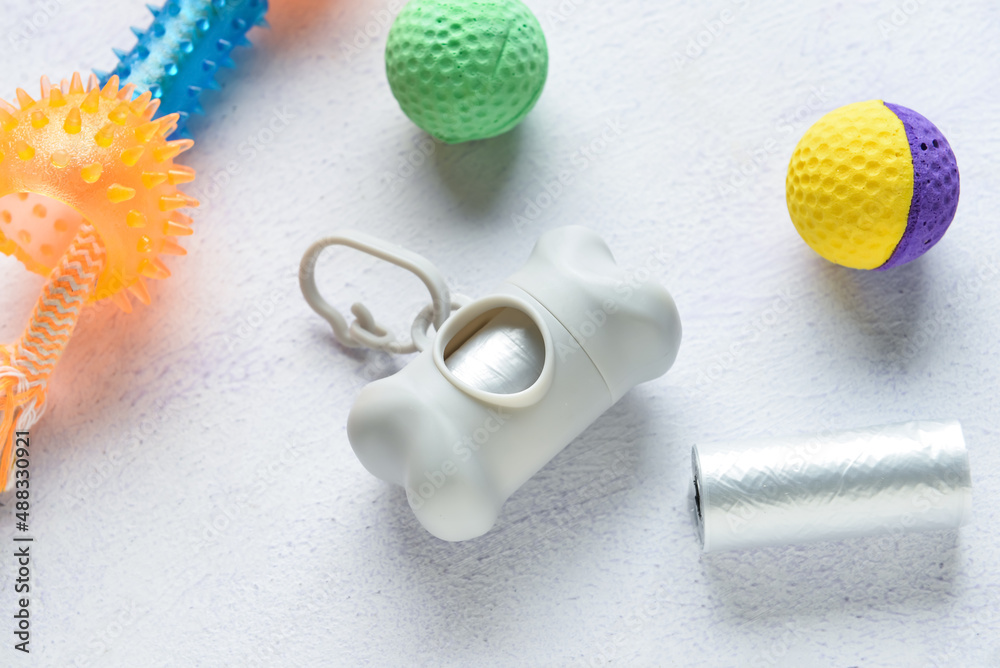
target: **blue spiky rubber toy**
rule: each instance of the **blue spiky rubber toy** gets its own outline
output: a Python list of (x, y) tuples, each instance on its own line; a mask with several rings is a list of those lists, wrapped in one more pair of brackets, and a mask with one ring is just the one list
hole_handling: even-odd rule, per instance
[(139, 41), (129, 52), (115, 50), (119, 63), (111, 73), (96, 72), (103, 85), (113, 75), (117, 75), (123, 84), (133, 83), (139, 95), (149, 90), (153, 99), (160, 100), (160, 114), (178, 113), (179, 119), (174, 136), (188, 137), (187, 122), (190, 115), (202, 113), (199, 99), (202, 91), (219, 89), (215, 76), (221, 67), (235, 67), (230, 53), (237, 46), (250, 46), (246, 33), (255, 25), (266, 25), (267, 0), (169, 0), (160, 8), (149, 7), (155, 19), (147, 29), (132, 28)]

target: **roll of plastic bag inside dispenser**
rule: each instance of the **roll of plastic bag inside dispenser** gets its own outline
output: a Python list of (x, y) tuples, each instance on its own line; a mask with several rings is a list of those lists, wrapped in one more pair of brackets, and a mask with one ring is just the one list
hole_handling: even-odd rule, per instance
[(971, 481), (968, 456), (960, 424), (954, 421), (918, 421), (835, 433), (740, 443), (719, 443), (695, 446), (692, 451), (695, 503), (698, 527), (705, 552), (812, 542), (892, 533), (956, 529), (968, 521), (971, 511)]
[(541, 237), (525, 265), (487, 296), (465, 304), (446, 318), (424, 350), (398, 373), (365, 386), (348, 417), (347, 435), (359, 460), (373, 475), (404, 487), (411, 508), (422, 525), (435, 536), (452, 541), (474, 538), (490, 530), (507, 498), (634, 385), (664, 375), (676, 357), (681, 335), (680, 319), (670, 294), (653, 279), (641, 281), (616, 263), (607, 245), (592, 230), (573, 226), (550, 231)]

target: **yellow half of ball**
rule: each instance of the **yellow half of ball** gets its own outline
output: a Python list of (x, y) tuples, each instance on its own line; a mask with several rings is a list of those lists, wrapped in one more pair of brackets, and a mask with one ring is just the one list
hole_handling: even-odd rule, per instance
[(847, 105), (830, 112), (814, 124), (800, 140), (791, 158), (786, 179), (786, 200), (791, 219), (805, 242), (821, 256), (840, 265), (860, 269), (875, 269), (888, 260), (905, 232), (914, 188), (912, 160), (904, 124), (880, 99)]

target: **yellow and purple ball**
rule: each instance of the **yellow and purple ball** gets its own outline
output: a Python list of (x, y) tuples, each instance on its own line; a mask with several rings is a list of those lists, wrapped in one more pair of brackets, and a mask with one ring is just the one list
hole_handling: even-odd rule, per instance
[(804, 134), (791, 157), (786, 182), (787, 207), (796, 229), (808, 245), (825, 259), (850, 268), (883, 270), (910, 262), (925, 253), (941, 239), (954, 217), (959, 197), (959, 175), (954, 153), (940, 130), (919, 113), (899, 105), (874, 100), (846, 105), (825, 115)]

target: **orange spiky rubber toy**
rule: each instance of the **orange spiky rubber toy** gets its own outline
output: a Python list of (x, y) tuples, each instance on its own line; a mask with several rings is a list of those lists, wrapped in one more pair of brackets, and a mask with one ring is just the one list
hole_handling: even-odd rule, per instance
[(0, 251), (17, 257), (30, 270), (50, 277), (19, 342), (0, 347), (0, 394), (2, 398), (0, 480), (6, 482), (10, 473), (12, 429), (24, 430), (40, 416), (45, 402), (47, 382), (74, 329), (84, 304), (107, 297), (127, 311), (132, 309), (126, 290), (146, 304), (150, 301), (144, 278), (162, 279), (170, 275), (160, 255), (184, 255), (176, 236), (191, 234), (190, 219), (176, 210), (198, 203), (178, 190), (177, 185), (194, 179), (194, 170), (174, 163), (173, 158), (193, 145), (192, 139), (168, 141), (164, 138), (176, 128), (177, 114), (152, 120), (158, 105), (147, 93), (133, 100), (133, 87), (120, 88), (115, 76), (101, 89), (94, 74), (85, 88), (79, 73), (55, 86), (43, 77), (40, 99), (34, 100), (24, 89), (17, 89), (19, 109), (0, 101)]
[(143, 302), (148, 300), (143, 278), (163, 278), (168, 274), (158, 256), (162, 254), (184, 254), (175, 237), (191, 233), (190, 219), (174, 210), (195, 204), (176, 187), (195, 178), (193, 170), (173, 162), (173, 158), (194, 144), (190, 139), (169, 142), (164, 139), (176, 126), (177, 114), (151, 120), (158, 105), (147, 93), (133, 100), (131, 87), (119, 88), (116, 76), (100, 89), (93, 75), (86, 89), (78, 73), (72, 79), (53, 87), (43, 78), (41, 96), (36, 102), (22, 88), (17, 91), (20, 110), (0, 102), (0, 199), (14, 193), (23, 204), (19, 216), (9, 206), (0, 211), (0, 250), (21, 260), (28, 269), (46, 276), (71, 245), (86, 220), (102, 241), (106, 259), (88, 300), (110, 297), (128, 311), (128, 300), (121, 292), (127, 289)]
[[(167, 0), (161, 9), (153, 9), (154, 22), (147, 31), (136, 30), (138, 41), (132, 52), (119, 54), (123, 86), (116, 72), (103, 83), (91, 74), (86, 85), (78, 73), (54, 86), (43, 76), (39, 100), (20, 88), (16, 92), (18, 107), (0, 100), (0, 252), (16, 257), (31, 271), (49, 277), (20, 341), (0, 348), (0, 492), (7, 485), (11, 472), (14, 435), (35, 423), (45, 408), (47, 383), (87, 303), (108, 298), (128, 313), (132, 307), (129, 294), (145, 304), (151, 302), (145, 279), (164, 279), (171, 275), (161, 256), (186, 254), (177, 238), (192, 234), (191, 219), (178, 210), (199, 204), (177, 188), (194, 179), (195, 171), (173, 160), (195, 144), (190, 138), (168, 140), (192, 111), (199, 111), (198, 96), (204, 87), (215, 87), (213, 76), (220, 65), (228, 64), (234, 43), (245, 43), (245, 32), (263, 21), (267, 0), (228, 3), (224, 0)], [(162, 102), (169, 114), (156, 118)]]

